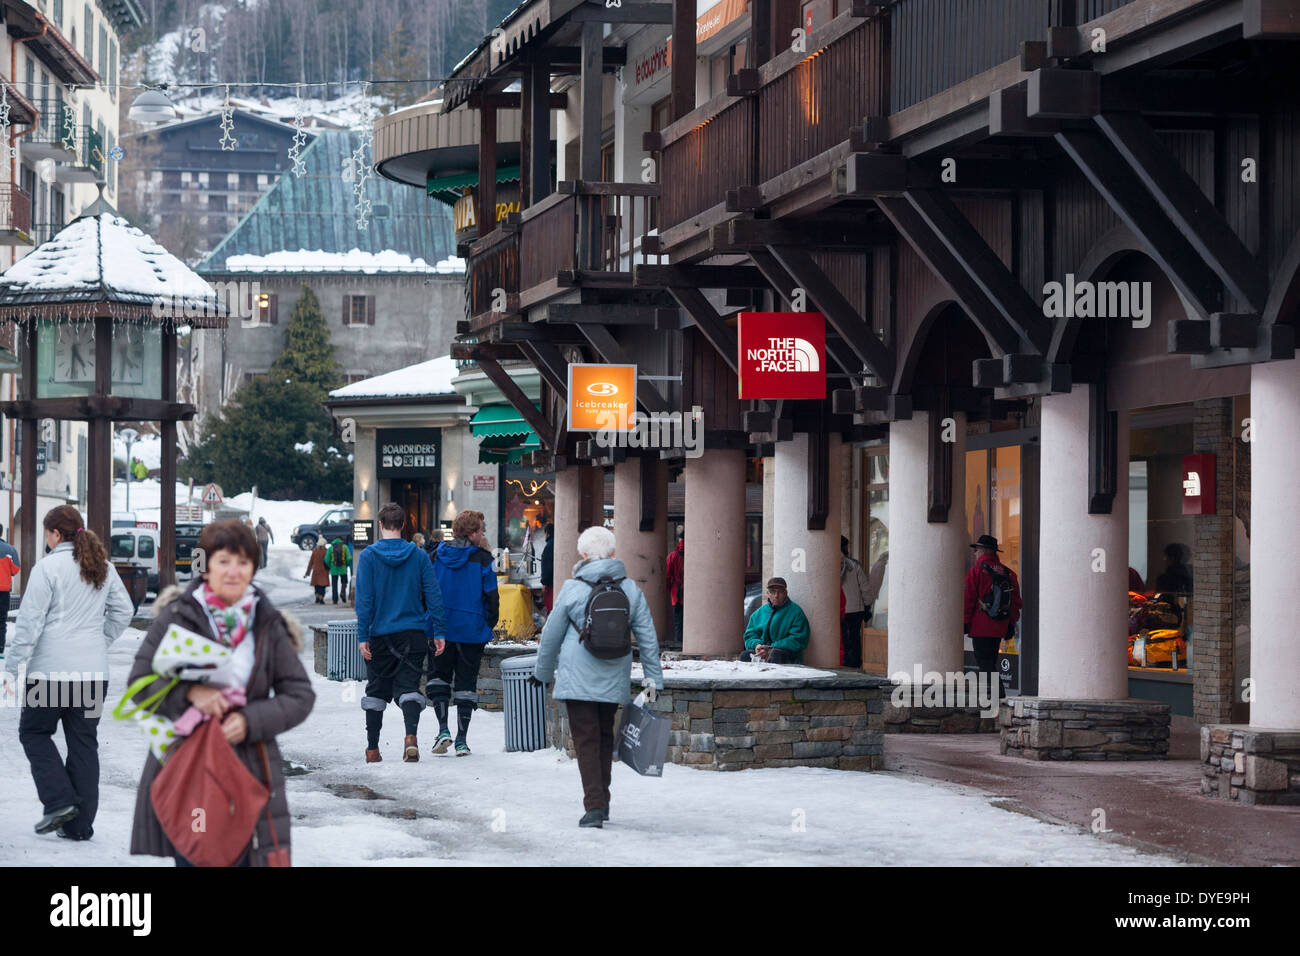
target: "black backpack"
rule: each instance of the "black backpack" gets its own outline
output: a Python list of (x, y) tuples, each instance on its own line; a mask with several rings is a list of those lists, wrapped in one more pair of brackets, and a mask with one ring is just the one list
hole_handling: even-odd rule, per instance
[(1011, 581), (1009, 570), (1002, 565), (1000, 571), (989, 565), (987, 568), (992, 578), (992, 584), (980, 601), (980, 607), (991, 620), (998, 621), (1008, 618), (1010, 614), (1014, 592)]
[(614, 659), (623, 657), (631, 652), (630, 601), (620, 586), (624, 578), (602, 577), (594, 584), (586, 604), (584, 624), (580, 631), (580, 643), (584, 644), (589, 652), (599, 659)]

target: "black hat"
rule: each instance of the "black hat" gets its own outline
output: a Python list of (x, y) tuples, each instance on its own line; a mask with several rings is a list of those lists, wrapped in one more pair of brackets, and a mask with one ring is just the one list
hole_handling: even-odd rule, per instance
[(998, 541), (995, 537), (985, 534), (980, 536), (974, 544), (970, 545), (971, 548), (987, 548), (995, 552), (1000, 552), (1001, 549), (998, 546)]

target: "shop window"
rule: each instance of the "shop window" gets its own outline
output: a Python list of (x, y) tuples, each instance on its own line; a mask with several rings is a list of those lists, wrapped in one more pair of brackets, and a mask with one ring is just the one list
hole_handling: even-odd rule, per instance
[[(1020, 445), (1005, 445), (968, 451), (965, 458), (965, 501), (969, 541), (987, 533), (998, 539), (1000, 562), (1015, 573), (1018, 582), (1023, 580), (1022, 484)], [(1023, 616), (999, 647), (1005, 690), (1020, 690), (1019, 655), (1024, 621)], [(965, 643), (967, 664), (974, 664), (973, 647), (968, 638)], [(973, 549), (968, 562), (974, 563)]]
[(554, 522), (554, 500), (553, 483), (549, 477), (540, 477), (528, 469), (505, 466), (504, 477), (505, 503), (501, 521), (501, 545), (517, 552), (532, 551), (540, 559), (546, 525)]
[(1131, 668), (1189, 675), (1194, 657), (1194, 643), (1192, 549), (1196, 543), (1194, 517), (1182, 515), (1183, 486), (1182, 457), (1193, 452), (1192, 407), (1135, 415), (1131, 431), (1128, 467), (1129, 497), (1129, 583), (1128, 660)]

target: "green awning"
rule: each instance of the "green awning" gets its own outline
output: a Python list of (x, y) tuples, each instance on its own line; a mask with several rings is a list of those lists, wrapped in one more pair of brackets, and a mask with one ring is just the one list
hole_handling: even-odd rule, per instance
[(518, 462), (522, 455), (540, 448), (540, 439), (515, 408), (506, 404), (483, 406), (470, 422), (471, 434), (480, 440), (479, 461), (483, 463)]
[[(453, 204), (461, 197), (463, 188), (477, 186), (479, 179), (479, 172), (474, 172), (451, 174), (440, 176), (428, 176), (426, 182), (426, 192), (428, 196)], [(498, 167), (496, 181), (500, 183), (520, 180), (521, 172), (520, 166)]]

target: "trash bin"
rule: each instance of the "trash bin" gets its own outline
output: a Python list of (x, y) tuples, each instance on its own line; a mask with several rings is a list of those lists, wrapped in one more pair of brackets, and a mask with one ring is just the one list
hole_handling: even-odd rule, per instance
[(536, 653), (505, 658), (501, 662), (503, 706), (505, 721), (506, 752), (539, 750), (546, 746), (545, 705), (545, 689), (528, 682), (537, 662)]
[(361, 656), (357, 642), (357, 628), (355, 620), (327, 621), (327, 677), (331, 680), (366, 680), (365, 660)]
[(115, 566), (133, 604), (133, 613), (138, 611), (147, 596), (148, 578), (148, 570), (142, 567), (118, 565)]

